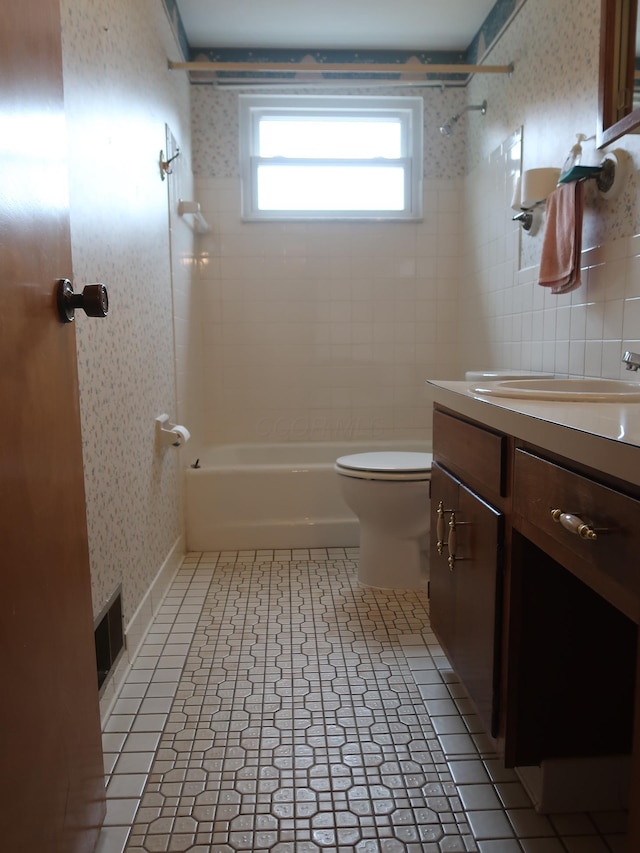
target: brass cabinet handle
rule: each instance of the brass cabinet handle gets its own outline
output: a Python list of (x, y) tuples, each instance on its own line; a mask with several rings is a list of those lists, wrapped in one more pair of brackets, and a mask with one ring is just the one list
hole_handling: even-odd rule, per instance
[(436, 515), (437, 515), (436, 528), (436, 547), (438, 555), (442, 555), (444, 549), (445, 525), (446, 522), (445, 517), (446, 514), (455, 512), (455, 510), (447, 509), (444, 508), (444, 504), (442, 500), (440, 500), (437, 506)]
[(597, 532), (587, 524), (578, 516), (572, 513), (566, 513), (559, 509), (551, 509), (551, 515), (554, 521), (561, 524), (565, 529), (581, 538), (592, 541), (597, 540), (598, 536)]
[(448, 540), (447, 545), (449, 554), (448, 563), (449, 570), (452, 571), (455, 565), (456, 557), (457, 538), (456, 531), (456, 521), (455, 512), (451, 512), (451, 516), (448, 524), (449, 528)]
[(442, 555), (444, 546), (444, 516), (445, 512), (444, 508), (443, 501), (439, 501), (437, 508), (436, 538), (436, 547), (438, 555)]

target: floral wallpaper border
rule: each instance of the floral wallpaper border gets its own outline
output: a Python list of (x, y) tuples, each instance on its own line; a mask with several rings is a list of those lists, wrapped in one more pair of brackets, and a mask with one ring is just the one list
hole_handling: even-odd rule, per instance
[(176, 0), (163, 0), (164, 6), (170, 23), (178, 43), (184, 60), (190, 59), (190, 48), (185, 30)]
[[(184, 59), (188, 61), (284, 63), (292, 63), (292, 72), (281, 73), (271, 72), (259, 75), (260, 79), (277, 80), (296, 78), (295, 65), (303, 61), (313, 61), (319, 64), (339, 63), (344, 64), (396, 64), (403, 67), (408, 66), (443, 64), (478, 64), (495, 44), (512, 19), (528, 0), (497, 0), (466, 51), (388, 51), (304, 50), (267, 50), (256, 47), (243, 49), (210, 47), (205, 49), (194, 49), (190, 47), (179, 9), (178, 0), (163, 0), (170, 21), (182, 51)], [(450, 85), (466, 85), (472, 75), (459, 73), (435, 73), (426, 75), (426, 80), (446, 82)], [(325, 79), (354, 79), (354, 73), (332, 73), (324, 75)], [(383, 78), (391, 80), (403, 78), (401, 70), (398, 74), (391, 73)], [(357, 78), (361, 80), (373, 75), (358, 74)], [(225, 74), (221, 73), (219, 78), (224, 79)], [(381, 75), (374, 75), (379, 80)]]

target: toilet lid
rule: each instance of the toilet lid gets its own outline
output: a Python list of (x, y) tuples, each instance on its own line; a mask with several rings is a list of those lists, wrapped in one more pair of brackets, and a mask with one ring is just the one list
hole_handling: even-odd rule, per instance
[(432, 463), (432, 454), (421, 452), (389, 451), (376, 451), (347, 455), (337, 459), (335, 466), (339, 473), (356, 478), (386, 480), (429, 480)]

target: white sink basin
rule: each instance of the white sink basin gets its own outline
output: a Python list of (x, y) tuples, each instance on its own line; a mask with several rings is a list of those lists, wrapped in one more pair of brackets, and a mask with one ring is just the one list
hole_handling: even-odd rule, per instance
[(531, 378), (482, 383), (472, 387), (472, 393), (521, 399), (594, 402), (640, 402), (640, 382), (600, 378), (538, 379)]

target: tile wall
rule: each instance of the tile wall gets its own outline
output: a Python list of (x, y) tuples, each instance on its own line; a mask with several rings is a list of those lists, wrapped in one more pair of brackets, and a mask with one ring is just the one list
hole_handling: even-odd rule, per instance
[[(639, 139), (625, 136), (615, 147), (624, 152), (628, 175), (618, 200), (606, 201), (589, 186), (583, 234), (583, 286), (559, 298), (536, 286), (542, 236), (524, 236), (511, 220), (513, 165), (500, 153), (506, 140), (522, 130), (522, 167), (561, 166), (578, 132), (596, 134), (600, 0), (538, 0), (524, 3), (486, 60), (495, 64), (515, 63), (513, 75), (476, 75), (467, 90), (425, 91), (425, 178), (429, 201), (424, 226), (411, 226), (416, 236), (396, 227), (281, 226), (281, 233), (262, 225), (241, 225), (238, 215), (237, 117), (234, 96), (199, 86), (193, 93), (194, 168), (198, 190), (216, 223), (212, 239), (201, 244), (200, 275), (204, 356), (202, 365), (203, 439), (208, 442), (330, 439), (364, 435), (379, 438), (429, 436), (429, 402), (421, 388), (424, 377), (459, 378), (467, 367), (517, 367), (566, 373), (618, 376), (620, 354), (639, 340), (635, 235), (640, 233), (640, 206), (635, 165), (640, 152)], [(436, 125), (458, 109), (460, 98), (464, 104), (488, 100), (487, 116), (471, 113), (448, 141), (439, 136)], [(584, 144), (584, 163), (595, 164), (603, 157), (592, 138)]]
[(411, 438), (424, 439), (430, 432), (430, 408), (424, 388), (425, 376), (452, 376), (457, 367), (457, 331), (459, 179), (426, 181), (424, 222), (413, 224), (243, 224), (240, 220), (238, 179), (198, 178), (198, 197), (213, 226), (213, 233), (200, 240), (200, 296), (203, 343), (203, 405), (205, 442), (255, 442)]
[(491, 348), (494, 363), (564, 374), (619, 378), (626, 372), (620, 360), (624, 350), (638, 351), (640, 344), (640, 237), (636, 235), (597, 246), (583, 253), (582, 284), (580, 289), (561, 297), (553, 297), (537, 284), (537, 267), (519, 271), (511, 291), (511, 310), (507, 314), (497, 292), (492, 302), (488, 323), (493, 344)]
[(464, 91), (432, 89), (425, 92), (425, 136), (430, 154), (425, 160), (425, 217), (422, 223), (303, 223), (273, 224), (240, 222), (237, 96), (204, 86), (193, 88), (194, 173), (198, 198), (214, 229), (199, 242), (199, 314), (191, 331), (203, 333), (202, 389), (203, 443), (430, 438), (430, 402), (424, 387), (425, 377), (456, 377), (458, 370), (458, 292), (461, 251), (460, 194), (465, 166), (466, 116), (449, 140), (437, 132), (440, 124), (464, 105)]
[[(534, 237), (524, 234), (512, 224), (510, 205), (512, 178), (508, 163), (495, 160), (504, 137), (520, 126), (523, 133), (522, 160), (524, 169), (545, 166), (561, 167), (579, 131), (594, 136), (597, 118), (600, 0), (538, 0), (522, 4), (521, 10), (487, 59), (491, 63), (514, 62), (514, 74), (506, 78), (475, 76), (468, 93), (471, 101), (488, 98), (487, 122), (471, 124), (467, 154), (468, 172), (465, 182), (465, 254), (461, 287), (460, 342), (463, 361), (489, 367), (525, 368), (566, 374), (617, 377), (624, 371), (619, 359), (626, 349), (637, 350), (640, 337), (640, 286), (638, 282), (638, 235), (640, 231), (640, 198), (637, 175), (640, 141), (635, 135), (625, 136), (607, 150), (617, 150), (627, 173), (619, 197), (609, 200), (601, 198), (593, 185), (586, 185), (581, 287), (563, 296), (554, 296), (537, 285), (542, 230)], [(584, 143), (583, 164), (598, 165), (604, 155), (593, 138)]]

